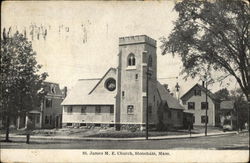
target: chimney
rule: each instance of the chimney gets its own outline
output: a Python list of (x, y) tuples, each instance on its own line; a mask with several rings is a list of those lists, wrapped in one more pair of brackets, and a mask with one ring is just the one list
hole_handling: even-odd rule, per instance
[(202, 87), (206, 88), (205, 87), (205, 81), (202, 81)]
[(64, 95), (65, 98), (67, 95), (67, 87), (65, 86), (63, 91)]

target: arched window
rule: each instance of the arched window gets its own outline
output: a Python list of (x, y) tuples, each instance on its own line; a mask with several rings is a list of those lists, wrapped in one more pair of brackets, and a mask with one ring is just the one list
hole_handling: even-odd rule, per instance
[(135, 56), (133, 53), (130, 53), (128, 56), (128, 66), (135, 66), (136, 61)]
[(151, 67), (152, 67), (152, 59), (151, 55), (149, 55), (148, 62), (148, 66)]

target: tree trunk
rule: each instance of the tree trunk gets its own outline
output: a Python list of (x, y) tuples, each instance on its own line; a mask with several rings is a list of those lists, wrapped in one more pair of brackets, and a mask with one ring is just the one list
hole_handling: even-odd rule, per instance
[(10, 142), (9, 137), (9, 129), (10, 121), (10, 117), (8, 113), (6, 115), (6, 131), (5, 142)]

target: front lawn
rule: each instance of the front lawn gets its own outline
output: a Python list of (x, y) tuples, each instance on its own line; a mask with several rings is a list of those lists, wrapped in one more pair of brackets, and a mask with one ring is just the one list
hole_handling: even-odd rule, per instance
[[(124, 138), (141, 137), (145, 137), (145, 131), (136, 131), (134, 132), (125, 130), (117, 131), (113, 128), (111, 128), (103, 129), (99, 127), (89, 129), (85, 128), (72, 128), (52, 129), (37, 129), (32, 131), (31, 135), (46, 136), (60, 136), (81, 137), (95, 137), (114, 138)], [(190, 134), (188, 130), (175, 130), (171, 131), (149, 131), (149, 137), (160, 136), (181, 135), (185, 135)], [(26, 135), (26, 131), (25, 130), (21, 130), (11, 129), (9, 134), (22, 135)], [(204, 133), (204, 127), (199, 127), (201, 128), (196, 128), (192, 130), (192, 134)], [(208, 128), (208, 133), (211, 132), (220, 131), (218, 128)], [(0, 134), (5, 134), (5, 130), (0, 130)]]
[[(123, 138), (140, 137), (145, 137), (146, 135), (145, 131), (138, 131), (134, 132), (128, 131), (109, 131), (111, 132), (107, 132), (99, 133), (87, 136), (88, 137), (100, 137), (119, 138)], [(185, 135), (190, 133), (187, 131), (149, 131), (149, 137), (160, 136), (178, 135)], [(194, 134), (194, 132), (191, 133)]]

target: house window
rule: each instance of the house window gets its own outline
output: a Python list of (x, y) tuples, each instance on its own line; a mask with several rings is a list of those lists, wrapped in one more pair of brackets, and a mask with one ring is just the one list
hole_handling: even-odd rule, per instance
[(96, 114), (100, 114), (101, 112), (101, 107), (100, 106), (96, 106), (95, 111)]
[(73, 111), (73, 107), (72, 106), (68, 106), (67, 111), (67, 113), (72, 113)]
[(114, 106), (112, 106), (114, 105), (110, 106), (110, 113), (113, 114), (114, 112)]
[(188, 102), (188, 110), (194, 110), (195, 108), (195, 103), (193, 102)]
[(135, 66), (136, 61), (135, 56), (133, 53), (130, 53), (128, 56), (128, 66)]
[(201, 90), (194, 90), (194, 95), (197, 96), (201, 96)]
[(168, 111), (168, 118), (171, 118), (172, 116), (172, 112), (170, 111)]
[(201, 123), (206, 123), (206, 119), (207, 119), (207, 124), (208, 122), (208, 117), (206, 118), (206, 116), (201, 116)]
[(204, 102), (201, 102), (201, 109), (204, 110), (207, 108), (208, 110), (208, 103)]
[(40, 123), (40, 116), (36, 116), (36, 123)]
[(52, 122), (52, 115), (50, 115), (50, 120), (49, 121), (51, 122), (49, 122), (51, 126)]
[(46, 102), (46, 108), (51, 108), (52, 106), (52, 99), (46, 99), (45, 104)]
[(55, 94), (56, 93), (56, 89), (54, 85), (51, 85), (51, 93)]
[(155, 94), (154, 96), (154, 103), (155, 101)]
[(135, 74), (135, 78), (137, 81), (138, 77), (138, 74)]
[(191, 117), (193, 118), (192, 121), (193, 119), (193, 123), (195, 123), (195, 116)]
[(128, 105), (127, 108), (127, 114), (133, 114), (134, 110), (134, 106), (132, 105)]
[(49, 122), (47, 114), (45, 117), (45, 124), (48, 124)]
[(122, 97), (124, 97), (125, 96), (125, 92), (123, 90), (122, 92)]
[(82, 106), (81, 109), (81, 114), (86, 114), (86, 106)]

